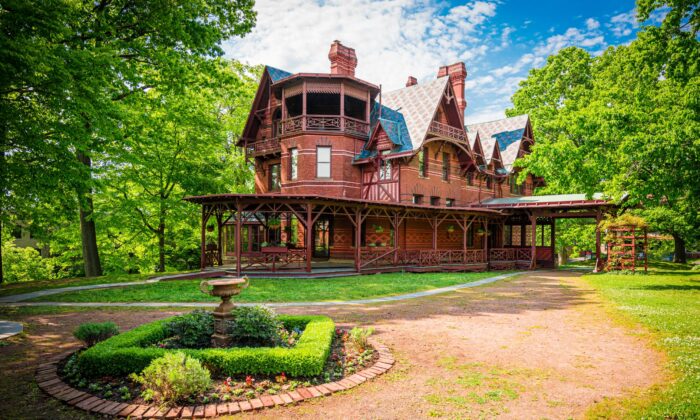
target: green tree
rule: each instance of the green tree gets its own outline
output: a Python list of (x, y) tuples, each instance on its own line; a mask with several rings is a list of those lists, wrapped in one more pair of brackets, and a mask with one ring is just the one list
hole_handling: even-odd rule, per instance
[[(187, 83), (186, 75), (192, 66), (223, 54), (219, 44), (222, 40), (249, 32), (255, 21), (252, 0), (210, 0), (199, 2), (180, 0), (123, 0), (88, 2), (8, 0), (0, 4), (0, 157), (3, 168), (7, 167), (3, 175), (3, 187), (0, 212), (5, 219), (17, 204), (35, 197), (47, 197), (68, 188), (74, 192), (79, 213), (85, 274), (92, 277), (101, 273), (94, 216), (93, 193), (98, 186), (93, 173), (93, 163), (119, 131), (122, 120), (120, 102), (163, 81), (171, 85)], [(10, 175), (9, 172), (45, 178), (39, 182), (27, 182), (27, 177)], [(22, 154), (31, 158), (28, 166), (20, 158)], [(51, 178), (51, 173), (60, 173), (61, 177)]]

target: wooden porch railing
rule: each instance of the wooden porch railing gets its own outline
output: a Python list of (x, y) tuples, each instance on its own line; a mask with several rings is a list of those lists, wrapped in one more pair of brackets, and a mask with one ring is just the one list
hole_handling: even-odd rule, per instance
[(445, 264), (474, 264), (485, 263), (484, 255), (484, 251), (480, 249), (456, 250), (439, 249), (437, 250), (425, 250), (375, 249), (361, 250), (361, 263), (360, 268), (371, 267), (376, 267), (384, 265), (393, 265), (395, 257), (399, 265), (428, 266), (437, 266)]
[(281, 146), (279, 138), (272, 138), (248, 144), (248, 154), (253, 156), (257, 156), (271, 154), (281, 152)]
[(444, 137), (461, 142), (466, 142), (467, 138), (466, 133), (460, 128), (456, 127), (436, 121), (432, 121), (430, 125), (428, 130), (429, 134), (436, 135), (434, 136)]
[(281, 127), (280, 136), (289, 135), (307, 131), (320, 131), (343, 132), (363, 137), (368, 137), (369, 133), (369, 125), (367, 122), (345, 116), (307, 115), (303, 115), (286, 119), (281, 121), (279, 126)]

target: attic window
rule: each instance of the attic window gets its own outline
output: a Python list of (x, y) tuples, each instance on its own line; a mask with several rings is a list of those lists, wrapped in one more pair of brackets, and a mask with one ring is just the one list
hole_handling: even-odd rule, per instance
[(380, 180), (389, 180), (392, 178), (391, 171), (392, 171), (391, 162), (385, 158), (390, 152), (390, 150), (385, 150), (381, 152), (382, 156), (381, 165), (379, 169), (380, 172), (379, 175)]

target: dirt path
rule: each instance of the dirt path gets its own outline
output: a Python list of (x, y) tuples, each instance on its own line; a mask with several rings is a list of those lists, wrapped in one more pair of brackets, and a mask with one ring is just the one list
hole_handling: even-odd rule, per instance
[[(389, 374), (344, 394), (307, 402), (297, 406), (266, 411), (256, 415), (271, 418), (420, 418), (437, 417), (460, 418), (580, 418), (589, 406), (607, 397), (620, 397), (663, 380), (663, 357), (651, 349), (640, 332), (622, 328), (609, 319), (594, 293), (584, 287), (574, 272), (538, 272), (479, 288), (462, 290), (448, 294), (388, 304), (330, 308), (294, 308), (280, 311), (292, 313), (323, 313), (332, 316), (338, 323), (371, 325), (376, 328), (376, 337), (394, 350), (397, 362)], [(45, 354), (54, 353), (74, 344), (69, 331), (82, 321), (112, 319), (125, 328), (172, 314), (165, 312), (85, 312), (70, 314), (28, 317), (27, 337), (18, 344), (0, 348), (0, 367), (6, 375), (0, 382), (0, 406), (24, 404), (16, 413), (28, 417), (75, 418), (76, 412), (50, 400), (31, 387), (31, 366)]]

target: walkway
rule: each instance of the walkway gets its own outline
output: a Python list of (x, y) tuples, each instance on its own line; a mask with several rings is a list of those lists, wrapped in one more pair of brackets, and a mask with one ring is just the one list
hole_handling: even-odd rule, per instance
[[(202, 303), (198, 302), (74, 302), (22, 302), (26, 300), (48, 295), (78, 290), (98, 289), (113, 286), (110, 284), (71, 287), (41, 291), (6, 297), (0, 300), (0, 306), (53, 306), (76, 307), (147, 307), (151, 308), (172, 307), (190, 307), (205, 308), (218, 306), (217, 302)], [(299, 302), (244, 303), (236, 303), (237, 306), (253, 306), (262, 304), (272, 307), (301, 307), (322, 306), (359, 305), (401, 301), (411, 299), (425, 297), (488, 284), (524, 273), (524, 272), (513, 272), (483, 279), (472, 282), (407, 294), (392, 296), (367, 299), (343, 301)], [(145, 281), (124, 283), (114, 283), (120, 286), (126, 286), (157, 282), (156, 278)]]
[(23, 331), (23, 327), (21, 323), (9, 321), (0, 320), (0, 340), (8, 338), (12, 336), (20, 333)]

